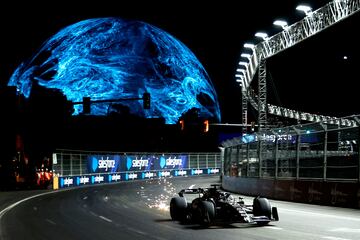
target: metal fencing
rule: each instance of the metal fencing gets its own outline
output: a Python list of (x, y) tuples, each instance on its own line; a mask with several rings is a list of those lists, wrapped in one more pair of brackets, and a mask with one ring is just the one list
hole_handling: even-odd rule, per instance
[[(60, 177), (85, 175), (90, 174), (112, 172), (110, 173), (132, 172), (155, 171), (161, 170), (204, 169), (218, 169), (222, 166), (220, 157), (220, 153), (149, 153), (115, 152), (95, 152), (85, 151), (63, 150), (57, 150), (53, 155), (53, 173)], [(94, 158), (97, 158), (96, 165), (92, 162)], [(162, 164), (162, 159), (164, 159)]]
[(282, 179), (319, 179), (327, 181), (360, 181), (360, 174), (359, 167), (360, 163), (359, 148), (360, 135), (359, 128), (359, 120), (360, 116), (352, 116), (347, 118), (352, 121), (339, 121), (336, 123), (326, 123), (322, 122), (303, 124), (281, 128), (276, 128), (252, 134), (244, 135), (240, 138), (233, 139), (224, 143), (224, 161), (223, 174), (230, 176)]

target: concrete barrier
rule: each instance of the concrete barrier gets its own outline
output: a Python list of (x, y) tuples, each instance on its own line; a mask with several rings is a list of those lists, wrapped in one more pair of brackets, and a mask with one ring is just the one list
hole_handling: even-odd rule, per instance
[(360, 183), (356, 182), (330, 182), (311, 180), (278, 180), (270, 179), (248, 178), (222, 176), (222, 186), (225, 190), (251, 196), (261, 196), (273, 199), (305, 203), (334, 206), (356, 208), (360, 208)]

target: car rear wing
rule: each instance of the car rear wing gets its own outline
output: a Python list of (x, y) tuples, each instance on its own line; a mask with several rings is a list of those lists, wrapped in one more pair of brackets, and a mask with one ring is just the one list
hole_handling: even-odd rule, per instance
[(199, 194), (204, 193), (204, 189), (200, 188), (196, 188), (198, 189), (183, 189), (177, 194), (181, 197), (185, 196), (183, 195), (186, 194)]

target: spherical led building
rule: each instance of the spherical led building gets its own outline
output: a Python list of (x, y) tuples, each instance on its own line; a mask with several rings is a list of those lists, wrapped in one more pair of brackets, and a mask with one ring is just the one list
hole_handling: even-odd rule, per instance
[[(93, 100), (120, 99), (132, 99), (141, 98), (145, 92), (150, 93), (151, 99), (150, 109), (144, 109), (142, 100), (121, 101), (117, 103), (129, 109), (129, 113), (148, 118), (164, 118), (166, 123), (171, 124), (176, 123), (181, 115), (194, 108), (199, 109), (199, 116), (220, 122), (220, 109), (215, 90), (204, 68), (192, 52), (181, 42), (166, 32), (149, 24), (138, 21), (123, 20), (119, 18), (97, 18), (82, 21), (64, 28), (49, 39), (33, 57), (19, 66), (12, 75), (8, 85), (17, 87), (19, 91), (27, 97), (31, 94), (31, 88), (34, 82), (44, 87), (59, 89), (70, 101), (81, 102), (84, 97), (89, 97)], [(118, 111), (114, 103), (92, 103), (91, 114), (98, 115), (105, 115)], [(75, 114), (82, 113), (82, 105), (75, 105)]]

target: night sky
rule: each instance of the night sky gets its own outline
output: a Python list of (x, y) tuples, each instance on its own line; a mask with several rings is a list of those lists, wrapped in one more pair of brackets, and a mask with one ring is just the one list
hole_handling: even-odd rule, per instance
[[(97, 17), (117, 17), (147, 22), (166, 31), (180, 40), (195, 54), (209, 74), (217, 92), (222, 112), (222, 122), (237, 123), (241, 122), (241, 90), (233, 77), (245, 42), (258, 42), (254, 35), (257, 31), (266, 31), (270, 36), (281, 30), (272, 25), (274, 20), (280, 18), (288, 21), (289, 25), (301, 19), (304, 15), (294, 9), (299, 3), (308, 3), (314, 10), (329, 2), (324, 0), (302, 1), (297, 0), (251, 1), (194, 1), (112, 1), (106, 0), (94, 1), (73, 1), (39, 1), (34, 5), (27, 2), (16, 2), (0, 7), (1, 29), (0, 86), (6, 85), (11, 74), (21, 62), (30, 58), (46, 40), (63, 28), (79, 21)], [(360, 51), (359, 46), (360, 41), (358, 31), (360, 24), (360, 12), (321, 33), (288, 50), (268, 59), (268, 94), (270, 103), (304, 111), (336, 116), (344, 116), (360, 112), (358, 101), (359, 88), (355, 86), (359, 80), (358, 69), (360, 62), (359, 55)]]

